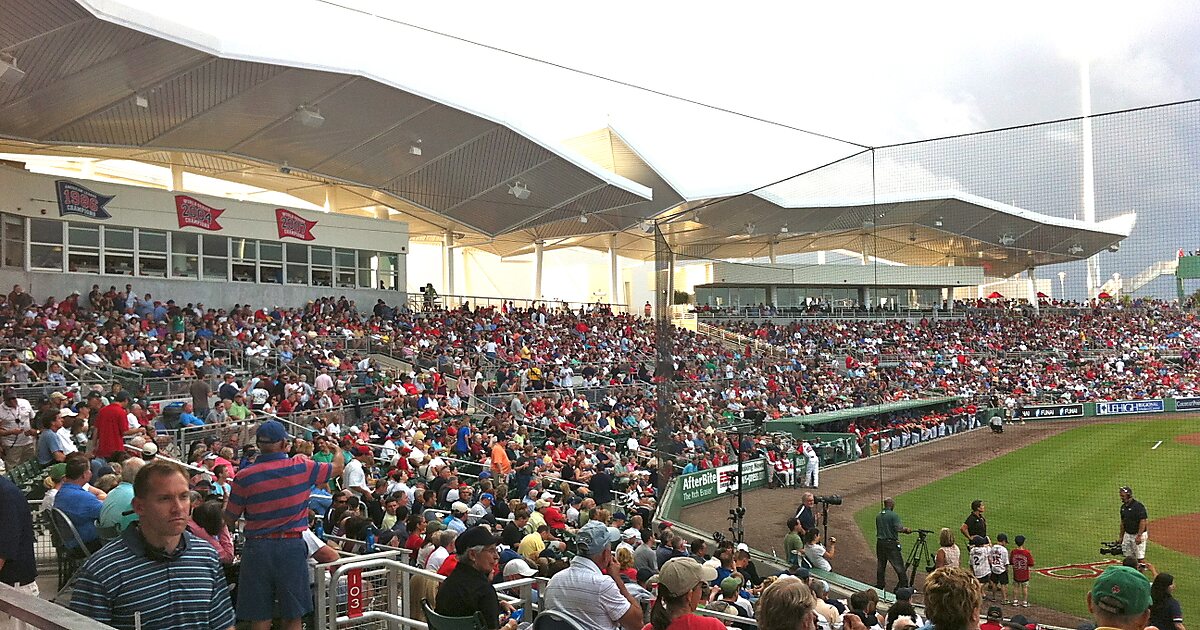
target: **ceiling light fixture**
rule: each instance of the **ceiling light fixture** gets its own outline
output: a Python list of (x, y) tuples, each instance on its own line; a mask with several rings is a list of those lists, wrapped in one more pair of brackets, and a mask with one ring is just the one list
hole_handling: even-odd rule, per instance
[(939, 228), (944, 226), (943, 225), (943, 217), (939, 216), (934, 222), (934, 226)]
[(579, 220), (581, 224), (585, 224), (588, 223), (589, 219), (587, 215), (583, 213), (580, 214)]
[(414, 156), (421, 156), (423, 152), (421, 145), (423, 140), (417, 139), (410, 147), (408, 153)]
[(315, 129), (320, 127), (324, 124), (325, 119), (315, 107), (312, 108), (302, 105), (297, 108), (294, 118), (304, 126)]
[(756, 226), (753, 222), (749, 222), (745, 224), (746, 234), (752, 236), (753, 236), (756, 230)]
[(654, 224), (647, 220), (639, 222), (638, 226), (641, 231), (647, 234), (652, 234), (655, 230)]
[(1079, 255), (1084, 251), (1082, 247), (1077, 244), (1073, 244), (1068, 250), (1069, 254), (1074, 255)]
[(787, 234), (789, 231), (788, 225), (785, 223), (780, 229), (780, 233), (785, 234)]
[(135, 97), (135, 104), (138, 108), (148, 109), (149, 105), (148, 98), (140, 94), (136, 94)]
[(519, 200), (525, 200), (529, 198), (531, 194), (530, 190), (523, 182), (517, 181), (509, 186), (508, 194), (513, 196)]
[(999, 238), (998, 243), (1003, 246), (1007, 247), (1011, 246), (1016, 243), (1016, 239), (1010, 234), (1004, 234)]
[(26, 73), (17, 67), (16, 58), (10, 55), (0, 56), (0, 83), (9, 84), (15, 84), (19, 82), (24, 78)]

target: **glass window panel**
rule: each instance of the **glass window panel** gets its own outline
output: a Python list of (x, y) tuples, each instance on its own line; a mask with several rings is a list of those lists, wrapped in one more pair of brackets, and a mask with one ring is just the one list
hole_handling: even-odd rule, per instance
[(259, 271), (259, 282), (269, 284), (283, 284), (283, 270), (282, 266), (276, 265), (260, 264)]
[(99, 227), (93, 226), (84, 226), (68, 225), (68, 241), (71, 248), (82, 247), (98, 250), (100, 243), (100, 232)]
[(68, 271), (74, 272), (95, 274), (100, 272), (100, 256), (98, 251), (90, 252), (76, 250), (72, 249), (68, 254)]
[(215, 255), (224, 257), (228, 255), (228, 250), (227, 237), (222, 236), (204, 235), (202, 239), (204, 255), (209, 256)]
[(138, 275), (152, 277), (166, 277), (167, 273), (167, 261), (165, 256), (160, 256), (139, 254), (138, 259)]
[(312, 286), (328, 287), (332, 287), (333, 283), (333, 276), (331, 270), (313, 267), (312, 272)]
[(286, 267), (286, 283), (294, 285), (308, 285), (308, 269), (307, 265), (289, 264)]
[(300, 244), (290, 243), (286, 246), (287, 263), (308, 263), (308, 246)]
[(63, 261), (63, 249), (61, 245), (30, 244), (30, 264), (31, 268), (62, 271)]
[(139, 230), (138, 235), (139, 251), (143, 253), (165, 254), (167, 250), (166, 233), (157, 231), (145, 230)]
[(356, 266), (355, 255), (355, 250), (336, 249), (336, 264), (339, 269), (352, 269)]
[(237, 238), (231, 238), (231, 257), (236, 262), (245, 262), (252, 263), (257, 260), (257, 241), (251, 239)]
[(194, 255), (180, 254), (172, 254), (172, 277), (183, 278), (198, 278), (199, 262), (199, 257)]
[(110, 250), (106, 250), (104, 256), (104, 268), (106, 274), (115, 275), (132, 275), (134, 264), (133, 254), (129, 253), (118, 253)]
[(3, 263), (5, 267), (24, 268), (25, 252), (25, 230), (23, 218), (8, 215), (4, 215), (2, 223), (3, 235)]
[(133, 251), (134, 247), (134, 238), (132, 229), (118, 228), (106, 227), (104, 229), (105, 250), (118, 249)]
[(227, 259), (223, 257), (211, 257), (205, 256), (202, 263), (203, 267), (203, 278), (206, 280), (228, 280), (228, 266)]
[(177, 254), (199, 254), (199, 240), (198, 235), (191, 233), (176, 232), (172, 234), (171, 245), (172, 253)]
[(259, 259), (263, 261), (282, 262), (283, 248), (279, 243), (263, 242), (258, 242), (259, 252)]
[(339, 288), (355, 288), (356, 284), (355, 271), (352, 269), (347, 271), (339, 270), (337, 273), (337, 281), (336, 286)]
[(358, 272), (358, 284), (359, 288), (371, 289), (376, 288), (374, 281), (375, 273), (372, 269), (360, 269)]
[(62, 244), (63, 240), (63, 223), (58, 221), (39, 219), (30, 219), (30, 242), (52, 244)]
[(311, 247), (311, 260), (312, 264), (317, 265), (332, 266), (333, 262), (332, 255), (332, 251), (330, 248), (316, 247)]
[(255, 282), (257, 273), (256, 265), (234, 261), (231, 266), (233, 281), (240, 282)]

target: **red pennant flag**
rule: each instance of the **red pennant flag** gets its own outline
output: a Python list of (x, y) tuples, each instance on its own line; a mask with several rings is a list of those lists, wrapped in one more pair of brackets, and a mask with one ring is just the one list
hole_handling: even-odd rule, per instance
[(279, 238), (289, 237), (307, 241), (315, 240), (315, 236), (311, 233), (312, 228), (317, 225), (317, 221), (309, 221), (294, 212), (281, 208), (276, 208), (278, 234)]
[(194, 227), (211, 231), (220, 231), (222, 227), (217, 220), (225, 210), (211, 207), (198, 200), (186, 195), (175, 195), (179, 228)]

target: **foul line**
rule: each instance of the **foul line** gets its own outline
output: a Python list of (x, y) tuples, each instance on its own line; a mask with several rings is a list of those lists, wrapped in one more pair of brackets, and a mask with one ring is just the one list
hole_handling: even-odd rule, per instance
[(1160, 440), (1155, 443), (1151, 450), (1156, 450), (1163, 442), (1164, 441)]

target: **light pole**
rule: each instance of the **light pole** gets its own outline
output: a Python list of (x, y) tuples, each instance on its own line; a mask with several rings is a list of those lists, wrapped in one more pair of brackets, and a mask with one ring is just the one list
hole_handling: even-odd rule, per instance
[(1057, 273), (1060, 284), (1060, 292), (1063, 296), (1059, 299), (1065, 298), (1065, 279), (1067, 275), (1065, 271), (1061, 271)]

